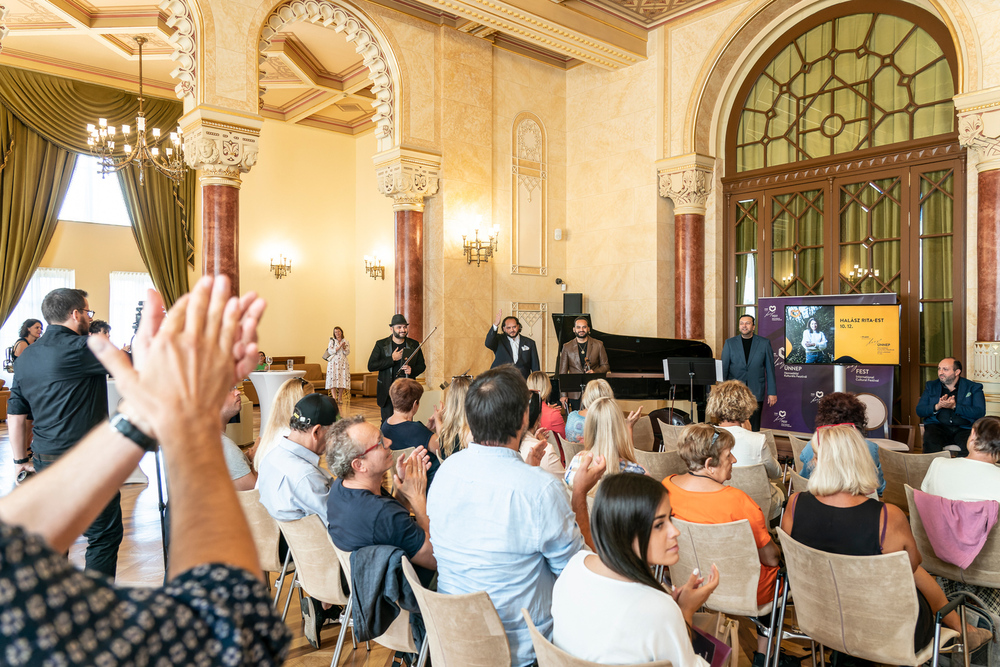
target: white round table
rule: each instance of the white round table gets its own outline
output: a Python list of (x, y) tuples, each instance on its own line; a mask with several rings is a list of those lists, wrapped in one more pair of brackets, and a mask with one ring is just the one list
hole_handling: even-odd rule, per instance
[(301, 378), (306, 374), (306, 370), (298, 370), (286, 371), (273, 371), (251, 372), (249, 376), (258, 394), (261, 417), (260, 426), (261, 432), (265, 429), (271, 408), (278, 390), (285, 381), (291, 378)]

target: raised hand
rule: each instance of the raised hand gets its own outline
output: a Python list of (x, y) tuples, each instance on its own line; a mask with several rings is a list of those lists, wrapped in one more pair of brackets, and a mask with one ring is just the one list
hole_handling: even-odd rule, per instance
[(718, 586), (719, 582), (719, 574), (717, 566), (713, 563), (709, 577), (705, 579), (698, 570), (693, 571), (687, 582), (679, 588), (675, 588), (672, 594), (687, 622), (691, 624), (695, 612), (704, 605), (707, 600)]

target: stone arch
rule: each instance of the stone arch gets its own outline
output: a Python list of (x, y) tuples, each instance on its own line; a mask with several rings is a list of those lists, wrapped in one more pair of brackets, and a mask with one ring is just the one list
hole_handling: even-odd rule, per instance
[(373, 120), (378, 151), (383, 152), (399, 145), (401, 140), (399, 104), (400, 82), (400, 71), (397, 61), (385, 36), (372, 19), (359, 9), (345, 2), (333, 2), (329, 0), (292, 0), (274, 8), (264, 21), (258, 44), (260, 63), (266, 58), (265, 52), (273, 36), (286, 26), (299, 21), (306, 21), (328, 27), (344, 35), (362, 57), (372, 82), (375, 99), (372, 105), (375, 110)]
[(166, 24), (176, 30), (169, 40), (175, 48), (171, 58), (179, 65), (170, 75), (178, 81), (175, 87), (175, 95), (181, 99), (196, 96), (199, 78), (198, 73), (198, 26), (203, 24), (199, 17), (198, 7), (194, 0), (165, 0), (159, 5), (167, 14)]

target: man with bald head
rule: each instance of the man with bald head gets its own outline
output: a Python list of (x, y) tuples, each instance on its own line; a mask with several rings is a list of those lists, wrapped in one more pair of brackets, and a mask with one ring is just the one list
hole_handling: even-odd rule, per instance
[(923, 453), (932, 453), (944, 450), (951, 451), (953, 456), (968, 456), (967, 442), (974, 422), (985, 415), (986, 409), (983, 385), (962, 377), (962, 365), (959, 360), (950, 357), (941, 360), (938, 366), (938, 380), (929, 381), (915, 411), (924, 422)]

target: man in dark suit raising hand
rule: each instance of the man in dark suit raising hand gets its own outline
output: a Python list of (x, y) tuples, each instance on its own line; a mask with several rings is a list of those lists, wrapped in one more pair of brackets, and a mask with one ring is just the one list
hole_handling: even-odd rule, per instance
[(520, 335), (521, 331), (521, 325), (517, 317), (511, 316), (503, 318), (502, 309), (497, 312), (496, 322), (488, 331), (485, 341), (485, 346), (495, 353), (495, 357), (491, 369), (506, 364), (512, 364), (526, 379), (531, 372), (540, 370), (540, 366), (536, 343), (531, 339)]

